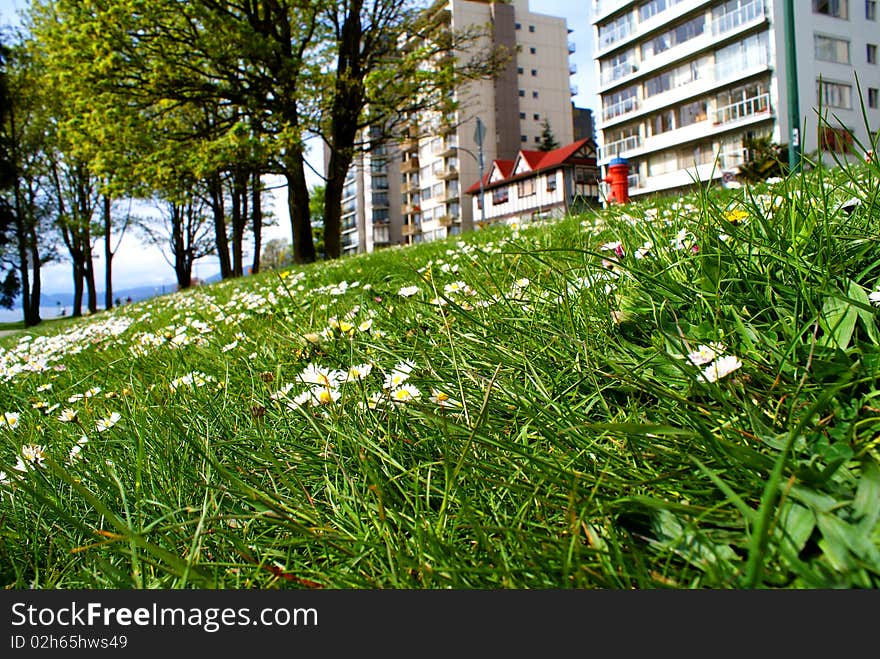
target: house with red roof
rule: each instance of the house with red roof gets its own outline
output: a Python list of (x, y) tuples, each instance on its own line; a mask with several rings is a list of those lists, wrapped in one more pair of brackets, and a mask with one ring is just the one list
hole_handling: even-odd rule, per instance
[(526, 222), (542, 217), (560, 217), (582, 208), (599, 205), (599, 174), (596, 144), (587, 138), (551, 151), (539, 151), (521, 150), (514, 160), (495, 160), (487, 173), (466, 191), (472, 198), (475, 225), (506, 221)]

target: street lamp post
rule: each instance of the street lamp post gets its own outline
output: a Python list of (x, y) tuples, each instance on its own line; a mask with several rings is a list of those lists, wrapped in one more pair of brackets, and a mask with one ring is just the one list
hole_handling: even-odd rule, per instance
[(800, 121), (796, 48), (795, 39), (795, 26), (793, 0), (785, 0), (784, 6), (784, 21), (786, 37), (786, 56), (789, 130), (788, 151), (789, 172), (799, 171), (800, 163), (800, 137), (799, 133)]
[(470, 150), (460, 146), (456, 147), (458, 151), (466, 153), (476, 160), (479, 169), (479, 173), (481, 224), (484, 228), (486, 223), (485, 210), (484, 187), (484, 161), (483, 142), (485, 135), (485, 127), (481, 119), (477, 116), (476, 121), (476, 127), (474, 135), (474, 139), (478, 146), (478, 155), (474, 155)]

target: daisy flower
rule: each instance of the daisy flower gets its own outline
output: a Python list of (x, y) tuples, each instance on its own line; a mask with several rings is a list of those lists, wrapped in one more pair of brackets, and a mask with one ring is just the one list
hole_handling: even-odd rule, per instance
[(44, 467), (45, 446), (37, 445), (26, 445), (22, 447), (20, 455), (18, 457), (17, 464), (13, 467), (18, 471), (25, 472), (31, 466)]
[(416, 285), (407, 286), (403, 287), (398, 291), (398, 295), (405, 297), (410, 297), (418, 293), (420, 289)]
[(367, 364), (353, 365), (347, 370), (345, 381), (347, 382), (365, 379), (370, 373), (373, 365), (368, 363)]
[(11, 412), (6, 412), (3, 419), (5, 423), (10, 429), (16, 429), (19, 425), (19, 413)]
[(58, 420), (62, 422), (68, 422), (74, 420), (77, 414), (77, 411), (70, 408), (66, 408), (58, 415)]
[(96, 428), (98, 432), (103, 432), (107, 430), (117, 424), (122, 417), (118, 412), (113, 412), (110, 416), (98, 420), (96, 424)]
[(872, 291), (868, 296), (869, 300), (876, 305), (880, 306), (880, 290)]
[(739, 358), (733, 355), (730, 355), (720, 358), (706, 367), (698, 377), (698, 381), (709, 382), (715, 382), (742, 367), (742, 363)]
[(310, 362), (307, 366), (297, 378), (299, 382), (306, 384), (319, 385), (327, 387), (335, 386), (340, 381), (340, 372), (325, 368)]
[(461, 407), (461, 403), (453, 399), (446, 393), (436, 389), (432, 389), (431, 392), (430, 401), (439, 407), (444, 408), (457, 407)]
[(709, 345), (700, 344), (697, 350), (688, 354), (688, 360), (693, 364), (699, 366), (710, 363), (725, 351), (725, 347), (720, 344), (714, 343)]
[(400, 403), (410, 402), (420, 397), (421, 393), (415, 386), (405, 384), (393, 390), (390, 395), (393, 402)]

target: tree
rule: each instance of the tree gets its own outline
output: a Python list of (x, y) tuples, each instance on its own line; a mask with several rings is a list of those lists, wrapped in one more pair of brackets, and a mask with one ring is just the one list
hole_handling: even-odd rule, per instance
[(50, 221), (51, 201), (46, 194), (46, 114), (42, 94), (39, 66), (31, 56), (22, 37), (19, 34), (13, 47), (0, 46), (0, 133), (0, 246), (0, 271), (5, 271), (0, 292), (0, 305), (11, 308), (16, 296), (21, 292), (23, 316), (26, 327), (40, 323), (41, 266), (53, 258), (53, 245), (48, 237), (52, 234), (47, 225)]
[(745, 138), (743, 145), (748, 154), (748, 159), (739, 166), (738, 177), (745, 182), (757, 182), (772, 177), (785, 177), (787, 170), (787, 155), (786, 148), (773, 142), (770, 135)]
[(277, 238), (268, 241), (263, 249), (262, 256), (262, 263), (265, 268), (269, 270), (277, 270), (288, 266), (292, 261), (290, 247), (289, 243), (285, 240)]
[(545, 118), (542, 124), (542, 129), (541, 140), (539, 146), (539, 150), (545, 152), (551, 151), (560, 148), (560, 146), (552, 130), (549, 120), (545, 116)]

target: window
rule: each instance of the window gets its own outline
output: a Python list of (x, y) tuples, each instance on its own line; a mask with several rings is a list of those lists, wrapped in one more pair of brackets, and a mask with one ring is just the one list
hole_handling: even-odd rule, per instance
[(642, 47), (642, 59), (644, 60), (667, 50), (703, 34), (705, 22), (704, 15), (699, 16), (664, 33), (646, 42)]
[(522, 24), (518, 23), (519, 22), (515, 23), (515, 28), (516, 30), (520, 30), (522, 26), (521, 25)]
[(848, 19), (848, 0), (813, 0), (813, 12), (837, 18)]
[(840, 153), (850, 153), (853, 142), (852, 132), (844, 127), (835, 127), (826, 125), (820, 128), (819, 141), (819, 147), (821, 150), (832, 151)]
[(529, 32), (531, 33), (535, 33), (536, 29), (534, 25), (530, 25), (529, 28)]
[(518, 67), (517, 71), (520, 75), (524, 73), (524, 68), (522, 67)]
[(877, 44), (867, 44), (866, 51), (866, 59), (868, 64), (877, 64)]
[(531, 196), (536, 193), (535, 178), (526, 178), (528, 179), (520, 180), (517, 184), (517, 191), (520, 198)]
[(708, 106), (707, 101), (704, 99), (682, 105), (679, 109), (679, 127), (687, 126), (699, 122), (707, 120), (707, 110)]
[(555, 173), (547, 175), (547, 186), (546, 188), (548, 192), (554, 192), (557, 188), (557, 178)]
[(502, 204), (507, 202), (509, 197), (508, 189), (506, 187), (494, 189), (492, 193), (492, 201), (494, 205)]
[(538, 99), (539, 95), (539, 92), (537, 91), (533, 91), (532, 94), (532, 98), (534, 99)]
[(530, 47), (530, 54), (535, 55), (537, 51), (538, 50), (534, 47)]
[(520, 97), (524, 97), (525, 95), (525, 90), (520, 89), (519, 92), (518, 91)]
[(540, 114), (535, 113), (534, 115), (533, 113), (533, 118), (535, 121), (539, 121), (540, 119)]
[(880, 98), (877, 97), (880, 96), (880, 90), (877, 88), (868, 88), (868, 106), (873, 109), (878, 109), (880, 106)]
[(817, 81), (817, 97), (819, 104), (823, 107), (829, 107), (845, 109), (852, 109), (852, 86), (847, 84), (826, 81), (821, 79)]
[(652, 130), (652, 134), (655, 135), (673, 130), (675, 127), (674, 110), (665, 110), (660, 112), (652, 118), (651, 124)]
[(527, 143), (528, 141), (528, 137), (525, 135), (521, 135), (521, 142), (523, 143)]
[(535, 69), (532, 69), (531, 71), (531, 75), (534, 77), (536, 77), (538, 73), (539, 72)]
[(521, 121), (526, 119), (526, 114), (525, 112), (521, 112), (519, 113)]
[(865, 16), (867, 20), (876, 21), (877, 8), (877, 4), (876, 0), (866, 0), (865, 5)]
[(844, 64), (850, 63), (849, 44), (847, 40), (816, 34), (814, 37), (815, 59), (820, 60)]

